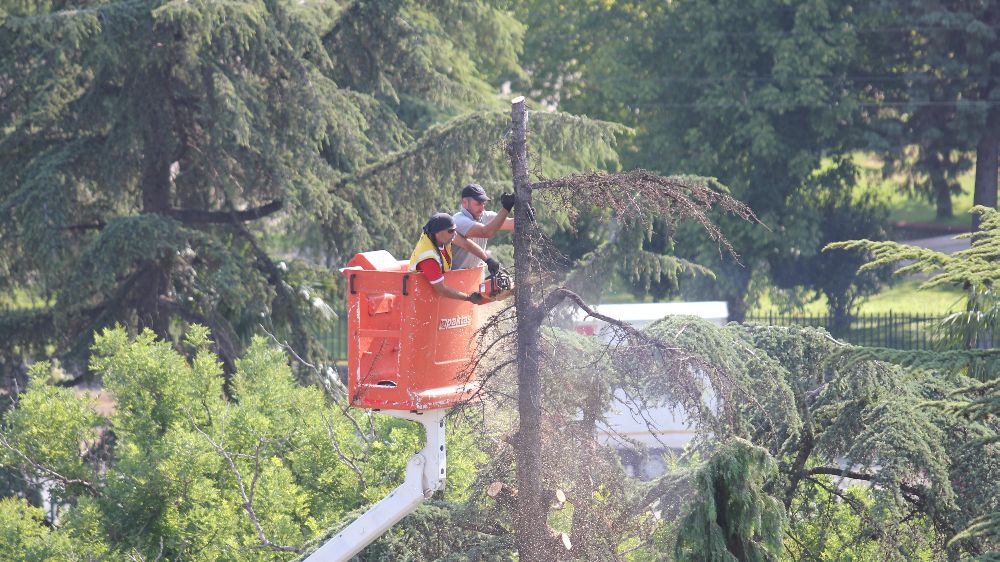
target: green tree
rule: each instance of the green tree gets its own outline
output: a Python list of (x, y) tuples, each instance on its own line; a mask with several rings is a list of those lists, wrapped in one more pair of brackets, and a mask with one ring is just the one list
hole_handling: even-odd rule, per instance
[[(861, 298), (878, 292), (890, 272), (885, 268), (858, 273), (858, 269), (870, 257), (863, 251), (841, 252), (837, 253), (804, 251), (798, 255), (771, 263), (770, 276), (777, 287), (786, 289), (807, 288), (825, 296), (830, 320), (829, 329), (836, 335), (844, 334), (850, 326), (856, 303)], [(861, 238), (878, 240), (888, 238), (886, 226), (889, 210), (871, 193), (856, 194), (852, 188), (856, 180), (857, 170), (850, 162), (838, 162), (828, 170), (817, 172), (808, 183), (811, 202), (802, 212), (814, 226), (810, 238), (817, 241), (804, 245), (821, 248), (833, 242)]]
[[(873, 500), (871, 487), (861, 485), (845, 485), (832, 481), (813, 488), (796, 499), (790, 509), (794, 519), (790, 526), (795, 529), (795, 533), (786, 535), (784, 559), (797, 561), (816, 560), (844, 562), (859, 560), (882, 560), (894, 557), (894, 553), (883, 548), (879, 540), (873, 540), (882, 527), (881, 522), (873, 519), (869, 510)], [(926, 516), (915, 516), (905, 522), (901, 521), (893, 531), (898, 537), (897, 542), (904, 546), (895, 556), (902, 554), (905, 559), (927, 561), (941, 559), (940, 550), (935, 543), (934, 531)]]
[[(937, 369), (945, 372), (965, 374), (972, 379), (931, 403), (944, 411), (983, 424), (987, 429), (975, 445), (995, 455), (1000, 438), (997, 417), (1000, 412), (1000, 378), (998, 368), (1000, 352), (995, 345), (997, 329), (998, 309), (995, 288), (998, 281), (996, 263), (1000, 255), (1000, 214), (995, 208), (975, 207), (972, 211), (981, 215), (980, 234), (974, 237), (970, 248), (951, 255), (892, 242), (851, 241), (831, 245), (830, 249), (859, 248), (871, 252), (874, 258), (862, 268), (868, 269), (907, 260), (913, 261), (897, 270), (899, 274), (919, 271), (932, 275), (922, 286), (952, 285), (967, 290), (967, 310), (953, 314), (943, 324), (946, 337), (939, 352), (907, 352), (884, 349), (861, 350), (856, 355), (868, 358), (873, 357), (902, 364), (915, 369)], [(968, 527), (953, 538), (954, 542), (977, 537), (991, 539), (994, 551), (1000, 551), (1000, 513), (994, 507), (983, 510), (976, 519), (967, 522)]]
[[(52, 511), (43, 524), (39, 511), (11, 498), (0, 503), (0, 558), (9, 559), (60, 560), (102, 556), (210, 560), (271, 560), (293, 557), (314, 534), (363, 505), (382, 497), (401, 480), (407, 457), (419, 447), (420, 431), (411, 424), (328, 405), (322, 390), (297, 384), (284, 353), (258, 337), (236, 364), (229, 398), (222, 391), (224, 380), (217, 355), (211, 352), (207, 329), (193, 325), (184, 339), (190, 356), (181, 355), (147, 330), (133, 340), (120, 327), (97, 336), (92, 368), (102, 376), (115, 410), (105, 418), (95, 413), (93, 400), (49, 383), (50, 367), (40, 362), (32, 369), (29, 386), (18, 398), (17, 406), (6, 415), (0, 438), (0, 459), (43, 494)], [(483, 460), (468, 431), (452, 421), (457, 430), (449, 434), (451, 484), (443, 499), (452, 502), (465, 499), (475, 463)]]
[(970, 152), (976, 157), (975, 204), (995, 207), (997, 203), (998, 129), (1000, 125), (1000, 109), (996, 107), (999, 42), (995, 30), (1000, 23), (1000, 6), (995, 2), (959, 1), (946, 3), (908, 0), (904, 2), (884, 2), (869, 4), (858, 12), (864, 26), (858, 68), (858, 87), (869, 104), (878, 110), (870, 112), (871, 147), (887, 156), (887, 172), (905, 171), (909, 177), (908, 187), (935, 202), (938, 217), (950, 217), (952, 213), (951, 197), (958, 192), (957, 175), (971, 167)]
[[(652, 554), (663, 526), (656, 523), (653, 509), (670, 522), (690, 503), (693, 476), (686, 470), (672, 471), (645, 487), (627, 477), (607, 446), (595, 438), (610, 404), (615, 401), (640, 414), (665, 405), (684, 411), (703, 437), (694, 445), (705, 457), (714, 496), (722, 499), (715, 515), (697, 512), (679, 539), (683, 545), (713, 544), (713, 529), (724, 535), (723, 550), (738, 558), (776, 555), (783, 546), (773, 527), (763, 532), (757, 508), (765, 507), (769, 526), (801, 496), (843, 477), (871, 483), (874, 499), (860, 514), (879, 523), (871, 540), (892, 559), (905, 559), (914, 541), (887, 531), (912, 518), (926, 516), (942, 529), (935, 537), (940, 546), (995, 495), (994, 484), (969, 486), (964, 476), (972, 465), (993, 474), (998, 468), (987, 452), (968, 453), (969, 446), (985, 429), (952, 416), (935, 416), (919, 410), (926, 397), (945, 393), (934, 381), (912, 380), (904, 370), (880, 363), (839, 359), (840, 344), (821, 331), (731, 326), (720, 328), (689, 318), (670, 318), (642, 332), (598, 313), (551, 272), (532, 210), (544, 200), (591, 206), (602, 202), (618, 221), (641, 231), (661, 209), (678, 209), (704, 227), (717, 244), (727, 244), (704, 212), (715, 206), (738, 215), (746, 208), (692, 178), (663, 178), (644, 172), (573, 176), (531, 183), (527, 178), (523, 110), (515, 103), (511, 153), (519, 208), (515, 245), (519, 283), (517, 308), (495, 316), (483, 329), (485, 355), (475, 365), (487, 384), (486, 395), (501, 399), (498, 411), (506, 409), (506, 398), (517, 392), (518, 429), (480, 471), (488, 475), (473, 489), (494, 499), (492, 517), (477, 510), (477, 531), (510, 537), (521, 559), (552, 559), (564, 556), (567, 544), (586, 559), (605, 559), (626, 548)], [(610, 344), (539, 327), (562, 302), (611, 325)], [(735, 436), (757, 445), (752, 455), (736, 454), (720, 445)], [(597, 260), (581, 263), (592, 276), (609, 271)], [(564, 506), (555, 490), (564, 490), (573, 513), (558, 513)], [(981, 552), (981, 541), (954, 549)]]
[[(562, 84), (558, 91), (561, 109), (616, 120), (635, 127), (636, 134), (623, 152), (623, 164), (668, 173), (679, 171), (718, 178), (735, 198), (749, 205), (770, 231), (721, 217), (718, 223), (740, 255), (719, 257), (716, 245), (704, 243), (693, 228), (679, 228), (676, 248), (663, 244), (665, 229), (653, 233), (645, 247), (651, 250), (665, 250), (715, 271), (716, 280), (685, 285), (686, 294), (727, 299), (732, 319), (742, 319), (753, 292), (769, 284), (771, 271), (789, 270), (794, 263), (819, 253), (822, 238), (837, 227), (824, 223), (836, 219), (812, 194), (818, 187), (833, 192), (846, 188), (839, 180), (820, 186), (815, 175), (827, 166), (823, 159), (832, 156), (843, 169), (835, 175), (850, 179), (853, 166), (843, 155), (863, 143), (863, 134), (849, 125), (862, 122), (864, 116), (851, 77), (860, 44), (853, 8), (841, 2), (804, 2), (780, 3), (765, 0), (749, 3), (715, 4), (697, 1), (595, 3), (563, 12), (541, 8), (534, 20), (526, 7), (523, 17), (529, 28), (554, 29), (585, 46), (561, 72)], [(525, 64), (530, 69), (542, 42), (537, 48), (526, 41)], [(842, 212), (853, 213), (856, 200), (837, 194)], [(853, 289), (847, 282), (837, 300), (850, 300)], [(561, 70), (548, 64), (544, 76)]]
[(727, 560), (750, 561), (774, 560), (781, 553), (785, 518), (785, 512), (780, 502), (764, 490), (764, 486), (778, 475), (777, 465), (766, 450), (737, 439), (720, 447), (700, 470), (695, 478), (696, 495), (688, 511), (681, 520), (675, 551), (675, 558), (680, 561), (693, 560)]
[[(303, 4), (274, 1), (224, 3), (147, 0), (94, 2), (78, 7), (59, 2), (10, 4), (0, 27), (0, 154), (0, 241), (0, 290), (40, 301), (37, 308), (10, 310), (19, 304), (4, 298), (3, 341), (8, 358), (54, 345), (59, 354), (74, 346), (79, 369), (93, 330), (117, 321), (167, 337), (182, 323), (198, 322), (210, 326), (219, 352), (229, 370), (258, 323), (291, 342), (307, 359), (323, 355), (314, 337), (327, 319), (335, 282), (326, 269), (294, 256), (329, 256), (334, 264), (389, 232), (395, 245), (445, 201), (453, 205), (455, 188), (480, 170), (455, 164), (468, 153), (489, 152), (480, 143), (449, 151), (447, 144), (436, 156), (457, 172), (444, 177), (439, 166), (375, 195), (367, 184), (378, 162), (385, 171), (413, 158), (413, 147), (452, 140), (426, 131), (431, 124), (473, 110), (496, 107), (488, 81), (503, 73), (515, 73), (521, 27), (504, 13), (481, 3), (396, 1)], [(265, 241), (277, 235), (296, 240), (294, 255), (279, 259)], [(465, 119), (463, 131), (491, 131), (483, 120)], [(393, 216), (392, 205), (409, 205), (404, 216)]]
[[(971, 420), (959, 413), (926, 407), (927, 400), (942, 399), (974, 382), (963, 375), (944, 377), (937, 371), (916, 372), (856, 355), (862, 351), (839, 343), (822, 330), (731, 325), (721, 328), (695, 318), (675, 316), (639, 332), (613, 323), (612, 343), (557, 329), (543, 329), (540, 334), (542, 460), (539, 474), (542, 490), (565, 492), (565, 505), (546, 495), (548, 537), (541, 550), (551, 559), (567, 554), (559, 538), (565, 532), (577, 559), (603, 560), (627, 550), (638, 560), (659, 559), (676, 549), (696, 557), (719, 545), (719, 559), (751, 560), (754, 552), (764, 558), (816, 559), (822, 553), (885, 560), (939, 559), (989, 553), (992, 543), (983, 537), (963, 539), (959, 531), (989, 509), (1000, 493), (995, 477), (1000, 471), (995, 453), (979, 445), (993, 430), (988, 419)], [(487, 378), (486, 397), (500, 404), (482, 424), (482, 434), (492, 445), (465, 506), (443, 505), (402, 527), (415, 530), (436, 528), (435, 539), (423, 543), (404, 531), (372, 547), (399, 558), (431, 556), (441, 539), (464, 546), (449, 553), (454, 560), (474, 560), (484, 552), (504, 558), (515, 551), (513, 517), (523, 488), (514, 475), (514, 447), (521, 437), (502, 416), (515, 385), (509, 347), (500, 342), (488, 352), (504, 365), (488, 370), (490, 357), (478, 366)], [(613, 407), (644, 416), (654, 431), (658, 422), (648, 412), (668, 404), (684, 412), (700, 434), (682, 459), (668, 464), (668, 472), (648, 483), (629, 476), (617, 457), (629, 445), (627, 437), (601, 438), (607, 412)], [(495, 327), (510, 331), (511, 321)]]
[[(0, 499), (0, 552), (14, 559), (54, 562), (71, 558), (74, 553), (67, 533), (51, 533), (44, 525), (44, 514), (42, 509), (28, 505), (23, 499), (9, 497)], [(94, 554), (102, 554), (99, 550)]]

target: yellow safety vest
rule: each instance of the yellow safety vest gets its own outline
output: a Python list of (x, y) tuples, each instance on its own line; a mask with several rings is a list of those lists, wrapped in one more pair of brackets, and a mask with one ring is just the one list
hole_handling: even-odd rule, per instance
[[(445, 245), (444, 250), (439, 252), (431, 238), (426, 234), (421, 234), (420, 238), (411, 254), (409, 266), (409, 271), (416, 271), (417, 264), (426, 259), (433, 259), (437, 261), (443, 272), (449, 272), (452, 268), (452, 260), (451, 244)], [(442, 254), (446, 255), (448, 259), (442, 259)]]

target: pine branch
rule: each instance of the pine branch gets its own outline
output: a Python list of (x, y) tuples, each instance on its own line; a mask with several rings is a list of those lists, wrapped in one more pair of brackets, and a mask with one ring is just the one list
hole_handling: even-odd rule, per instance
[(481, 127), (488, 128), (499, 128), (507, 114), (501, 111), (493, 111), (467, 114), (441, 125), (436, 125), (427, 130), (419, 140), (406, 148), (389, 155), (375, 163), (357, 171), (354, 175), (347, 177), (330, 187), (329, 191), (336, 194), (348, 183), (364, 184), (369, 179), (391, 169), (400, 167), (414, 160), (426, 159), (428, 151), (435, 146), (445, 143), (454, 132), (469, 128)]
[[(789, 483), (785, 491), (784, 504), (786, 511), (790, 509), (793, 500), (800, 481), (805, 475), (802, 471), (808, 460), (812, 452), (815, 442), (812, 430), (811, 423), (807, 422), (804, 429), (803, 434), (797, 445), (799, 449), (790, 471)], [(808, 407), (803, 408), (808, 414)]]
[(543, 317), (563, 300), (568, 299), (572, 301), (589, 316), (603, 321), (628, 337), (651, 346), (660, 352), (674, 357), (678, 361), (693, 364), (698, 364), (704, 371), (713, 373), (725, 381), (724, 387), (735, 388), (749, 400), (767, 420), (771, 428), (777, 427), (771, 416), (750, 390), (737, 382), (723, 370), (710, 368), (704, 360), (694, 356), (682, 356), (683, 348), (668, 346), (663, 340), (649, 335), (642, 331), (638, 330), (626, 322), (601, 314), (594, 309), (577, 294), (563, 287), (561, 287), (549, 293), (538, 308)]
[(662, 217), (671, 220), (683, 219), (695, 221), (704, 229), (710, 240), (715, 242), (733, 257), (739, 259), (735, 249), (709, 217), (709, 211), (718, 210), (750, 222), (761, 224), (752, 209), (722, 191), (722, 187), (717, 181), (707, 178), (676, 176), (665, 177), (643, 169), (617, 173), (593, 172), (585, 174), (573, 174), (556, 179), (543, 181), (533, 184), (545, 189), (551, 189), (567, 208), (571, 208), (573, 201), (582, 198), (582, 202), (603, 208), (610, 208), (620, 220), (647, 225), (654, 217)]
[(98, 220), (91, 223), (84, 223), (61, 226), (61, 230), (79, 231), (94, 230), (100, 230), (104, 228), (107, 224), (102, 220)]
[(240, 211), (208, 211), (193, 209), (167, 209), (162, 213), (186, 224), (215, 224), (230, 223), (234, 221), (243, 222), (255, 220), (268, 216), (282, 209), (284, 205), (283, 201), (279, 199), (258, 207)]
[[(802, 476), (823, 475), (829, 475), (871, 482), (877, 478), (877, 473), (859, 472), (837, 467), (814, 467), (801, 473)], [(924, 499), (927, 494), (927, 489), (900, 482), (899, 486), (902, 491)]]

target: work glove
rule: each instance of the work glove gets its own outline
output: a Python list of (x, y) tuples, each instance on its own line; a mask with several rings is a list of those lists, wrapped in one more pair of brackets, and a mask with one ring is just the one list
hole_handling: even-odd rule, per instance
[(499, 271), (501, 267), (501, 263), (491, 257), (485, 261), (487, 267), (489, 271), (491, 276), (495, 276)]
[(477, 292), (473, 292), (468, 295), (465, 300), (477, 305), (481, 303), (484, 299), (484, 298), (481, 294)]
[(512, 211), (515, 204), (515, 195), (512, 193), (503, 193), (500, 198), (501, 205), (509, 212)]

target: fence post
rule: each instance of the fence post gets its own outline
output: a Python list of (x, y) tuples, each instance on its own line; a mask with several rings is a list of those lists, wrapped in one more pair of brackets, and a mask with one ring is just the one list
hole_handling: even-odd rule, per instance
[(892, 311), (890, 309), (889, 314), (889, 344), (885, 347), (891, 347), (902, 342), (897, 341), (899, 338), (899, 333), (896, 327), (896, 318), (892, 315)]
[(895, 328), (893, 315), (890, 309), (887, 314), (888, 322), (888, 327), (887, 331), (888, 337), (888, 343), (885, 347), (895, 347), (892, 345), (896, 343), (896, 335), (894, 332)]

